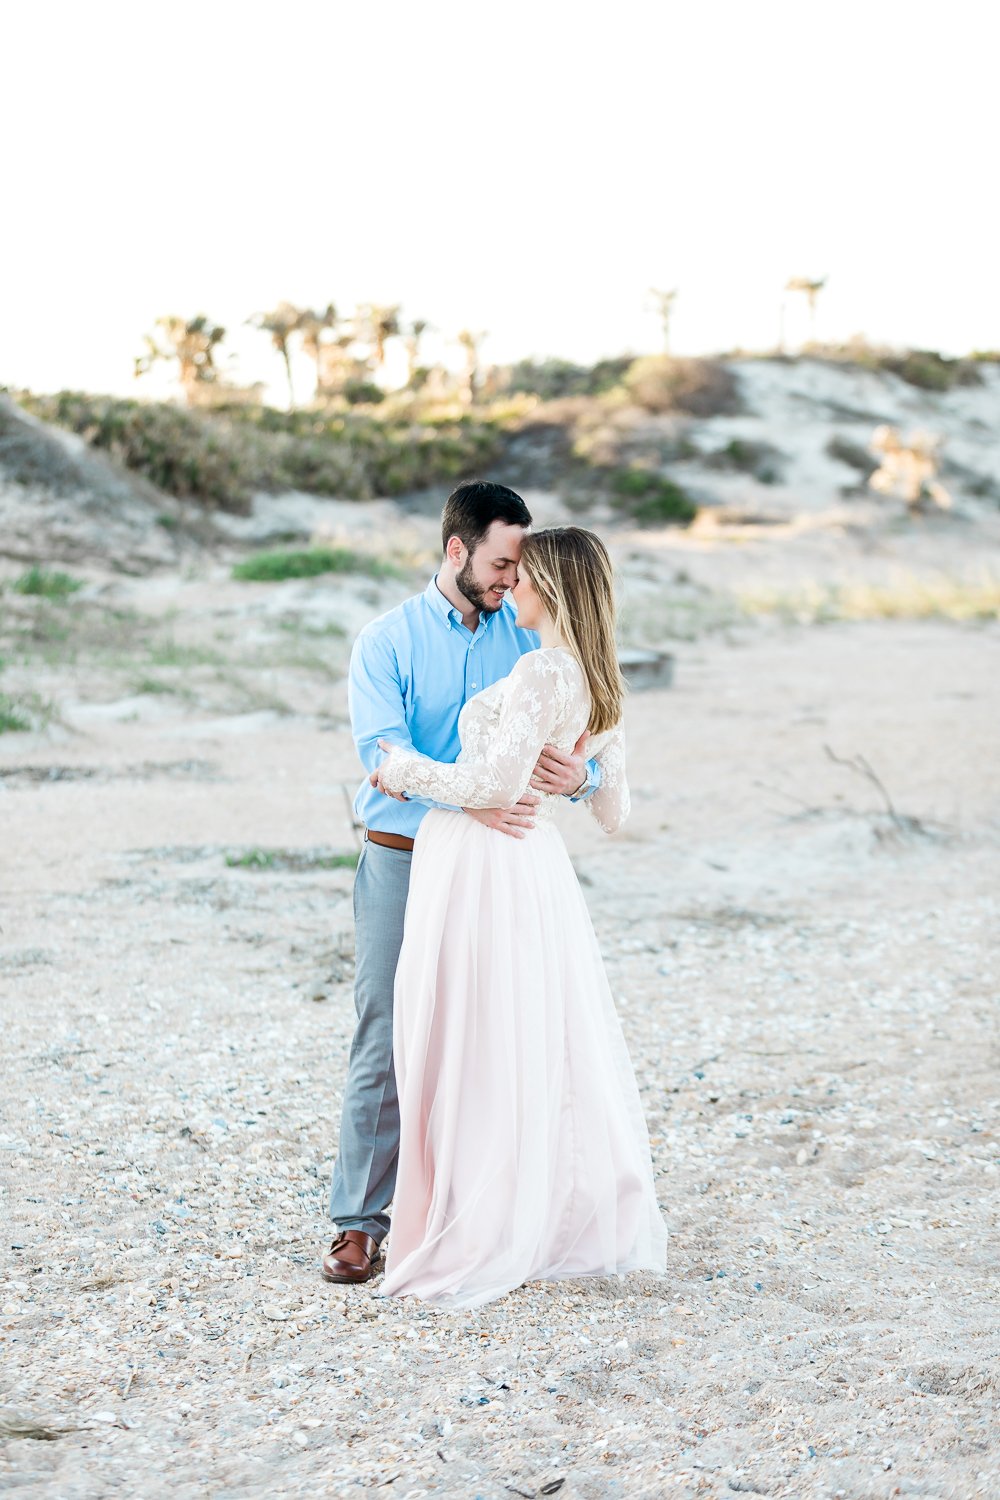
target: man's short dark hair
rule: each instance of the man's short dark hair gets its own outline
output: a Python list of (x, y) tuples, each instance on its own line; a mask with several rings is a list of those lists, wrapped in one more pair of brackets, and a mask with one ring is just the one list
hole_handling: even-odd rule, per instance
[(459, 536), (471, 556), (485, 536), (492, 523), (497, 520), (527, 528), (532, 524), (532, 518), (523, 499), (514, 491), (498, 483), (478, 480), (465, 482), (457, 486), (447, 499), (442, 518), (442, 546), (445, 551), (451, 536)]

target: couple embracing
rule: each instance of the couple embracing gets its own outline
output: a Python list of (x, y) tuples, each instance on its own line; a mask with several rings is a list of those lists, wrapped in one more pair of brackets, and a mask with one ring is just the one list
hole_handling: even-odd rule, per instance
[(639, 1094), (587, 909), (565, 846), (550, 818), (560, 796), (585, 805), (605, 831), (615, 832), (628, 814), (612, 572), (606, 549), (594, 534), (571, 526), (534, 533), (524, 500), (501, 484), (473, 481), (454, 490), (442, 515), (444, 559), (426, 590), (365, 627), (353, 648), (349, 685), (352, 730), (367, 773), (354, 807), (367, 828), (355, 884), (357, 1026), (351, 1050), (330, 1206), (338, 1234), (321, 1265), (327, 1281), (361, 1283), (373, 1276), (392, 1220), (382, 1293), (468, 1308), (496, 1298), (526, 1281), (664, 1268), (666, 1232), (659, 1212)]

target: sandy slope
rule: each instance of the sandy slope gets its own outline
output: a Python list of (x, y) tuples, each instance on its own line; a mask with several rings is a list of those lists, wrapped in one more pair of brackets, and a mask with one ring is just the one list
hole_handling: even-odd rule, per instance
[[(350, 1033), (350, 871), (230, 868), (225, 855), (267, 846), (322, 854), (354, 847), (343, 790), (356, 777), (340, 675), (350, 630), (402, 583), (238, 589), (221, 569), (120, 581), (94, 570), (90, 593), (71, 602), (81, 648), (10, 663), (59, 707), (47, 731), (0, 739), (3, 1000), (1, 1396), (0, 1488), (74, 1498), (168, 1490), (176, 1496), (339, 1494), (390, 1484), (393, 1496), (559, 1493), (568, 1496), (974, 1497), (1000, 1494), (994, 1435), (1000, 1349), (995, 1252), (999, 1163), (996, 1017), (998, 626), (935, 623), (736, 626), (680, 644), (674, 690), (633, 696), (628, 709), (635, 811), (628, 830), (609, 843), (579, 810), (562, 818), (603, 945), (642, 1087), (671, 1242), (668, 1276), (529, 1287), (472, 1316), (381, 1304), (375, 1286), (340, 1295), (316, 1274)], [(725, 544), (622, 540), (619, 553), (644, 618), (669, 593), (680, 546), (705, 570), (730, 567)], [(798, 574), (794, 541), (781, 554), (747, 542), (742, 581), (759, 565)], [(890, 790), (898, 824), (871, 783), (825, 754), (864, 756)], [(17, 1435), (27, 1416), (65, 1429), (55, 1442)], [(110, 610), (132, 613), (108, 646)], [(172, 690), (136, 690), (142, 671)], [(835, 554), (850, 574), (851, 538)]]

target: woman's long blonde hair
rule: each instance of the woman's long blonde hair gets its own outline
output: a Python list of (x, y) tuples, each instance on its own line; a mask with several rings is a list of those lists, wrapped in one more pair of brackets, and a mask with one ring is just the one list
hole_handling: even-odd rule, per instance
[(577, 659), (585, 675), (591, 698), (589, 732), (599, 733), (615, 726), (621, 718), (625, 688), (618, 662), (615, 635), (615, 602), (612, 564), (606, 548), (595, 534), (572, 525), (529, 533), (524, 539), (519, 566), (525, 571), (555, 627)]

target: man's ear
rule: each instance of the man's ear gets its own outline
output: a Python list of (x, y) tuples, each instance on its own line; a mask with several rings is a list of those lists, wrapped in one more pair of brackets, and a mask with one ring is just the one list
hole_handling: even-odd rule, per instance
[(445, 551), (445, 556), (453, 565), (458, 570), (462, 568), (467, 560), (468, 552), (466, 546), (457, 535), (453, 535), (449, 538)]

